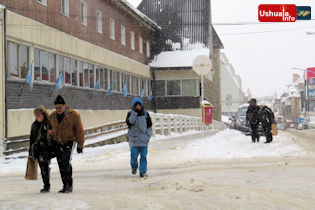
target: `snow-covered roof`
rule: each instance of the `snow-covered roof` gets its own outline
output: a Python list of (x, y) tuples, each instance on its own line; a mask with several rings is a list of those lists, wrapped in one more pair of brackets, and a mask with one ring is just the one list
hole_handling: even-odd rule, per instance
[(144, 14), (139, 10), (136, 8), (126, 0), (117, 0), (119, 1), (115, 1), (113, 2), (121, 3), (126, 6), (129, 10), (133, 11), (135, 14), (148, 23), (156, 29), (161, 29), (159, 25), (158, 27), (158, 24)]
[(151, 67), (160, 68), (165, 68), (170, 67), (168, 68), (177, 67), (191, 67), (193, 66), (193, 62), (196, 57), (200, 55), (205, 55), (209, 56), (210, 50), (207, 48), (198, 48), (200, 49), (195, 49), (183, 51), (166, 51), (162, 52), (154, 58), (152, 62), (149, 64)]

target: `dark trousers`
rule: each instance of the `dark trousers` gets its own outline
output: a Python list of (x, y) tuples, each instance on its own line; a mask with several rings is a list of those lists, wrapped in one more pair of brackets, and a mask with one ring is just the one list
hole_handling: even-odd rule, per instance
[(49, 166), (51, 161), (49, 160), (51, 159), (44, 159), (40, 156), (38, 161), (41, 172), (42, 179), (44, 184), (44, 187), (50, 187), (50, 170)]
[(257, 132), (258, 128), (258, 124), (256, 123), (252, 123), (250, 124), (251, 130), (251, 134), (252, 140), (254, 143), (256, 138), (258, 142), (259, 140), (259, 136)]
[(272, 125), (270, 124), (265, 124), (264, 123), (263, 128), (266, 138), (266, 142), (272, 142), (273, 138), (272, 133)]
[(72, 186), (73, 182), (72, 175), (72, 166), (70, 162), (72, 157), (72, 152), (74, 144), (74, 142), (69, 142), (65, 144), (56, 144), (56, 150), (55, 155), (57, 159), (58, 164), (60, 173), (64, 187), (71, 186)]

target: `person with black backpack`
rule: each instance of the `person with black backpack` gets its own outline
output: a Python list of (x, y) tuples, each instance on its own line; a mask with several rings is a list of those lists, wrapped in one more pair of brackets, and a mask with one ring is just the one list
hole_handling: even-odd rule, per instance
[(128, 126), (128, 137), (131, 155), (130, 165), (131, 163), (132, 174), (136, 174), (138, 167), (138, 157), (140, 153), (140, 162), (139, 173), (140, 177), (147, 177), (147, 159), (148, 145), (150, 138), (152, 134), (152, 122), (150, 116), (148, 112), (144, 110), (143, 102), (140, 98), (136, 97), (132, 104), (132, 109), (127, 115), (126, 122)]
[(263, 129), (266, 137), (266, 142), (264, 143), (271, 143), (273, 139), (272, 132), (272, 125), (274, 122), (274, 118), (275, 120), (274, 114), (270, 108), (265, 105), (260, 105), (260, 109), (258, 113), (259, 119), (259, 120), (262, 124)]
[(251, 132), (252, 142), (255, 143), (255, 141), (259, 142), (259, 135), (257, 131), (258, 129), (259, 124), (258, 113), (260, 109), (257, 103), (256, 98), (255, 100), (254, 98), (247, 102), (250, 104), (246, 113), (246, 125), (249, 125), (251, 129)]

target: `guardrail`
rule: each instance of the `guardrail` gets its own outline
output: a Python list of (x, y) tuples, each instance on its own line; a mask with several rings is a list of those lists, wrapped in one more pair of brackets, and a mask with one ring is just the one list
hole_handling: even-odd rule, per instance
[[(190, 130), (207, 131), (211, 129), (221, 129), (225, 126), (221, 123), (216, 121), (209, 125), (204, 125), (202, 122), (200, 117), (197, 117), (185, 115), (169, 114), (155, 113), (149, 112), (151, 117), (153, 126), (152, 127), (152, 135), (155, 136), (156, 134), (165, 135), (169, 135), (173, 132), (182, 133)], [(86, 140), (87, 139), (93, 138), (98, 136), (112, 133), (129, 129), (125, 121), (116, 121), (118, 122), (110, 123), (106, 124), (95, 127), (87, 128), (84, 131)], [(29, 137), (23, 136), (24, 137), (11, 139), (5, 141), (6, 147), (6, 151), (4, 151), (5, 156), (6, 155), (27, 150), (29, 142)], [(106, 143), (102, 144), (95, 143), (96, 146), (103, 145)], [(117, 136), (114, 138), (118, 138), (121, 136)], [(111, 142), (117, 142), (115, 141), (108, 141)], [(121, 135), (126, 135), (125, 133)]]

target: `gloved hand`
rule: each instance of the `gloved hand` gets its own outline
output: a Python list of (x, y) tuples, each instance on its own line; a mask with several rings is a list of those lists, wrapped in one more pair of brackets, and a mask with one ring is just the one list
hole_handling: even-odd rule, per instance
[(77, 153), (83, 153), (83, 149), (78, 147), (77, 148)]
[(53, 139), (49, 138), (47, 141), (48, 148), (49, 146), (50, 148), (53, 144), (52, 140), (53, 142)]

